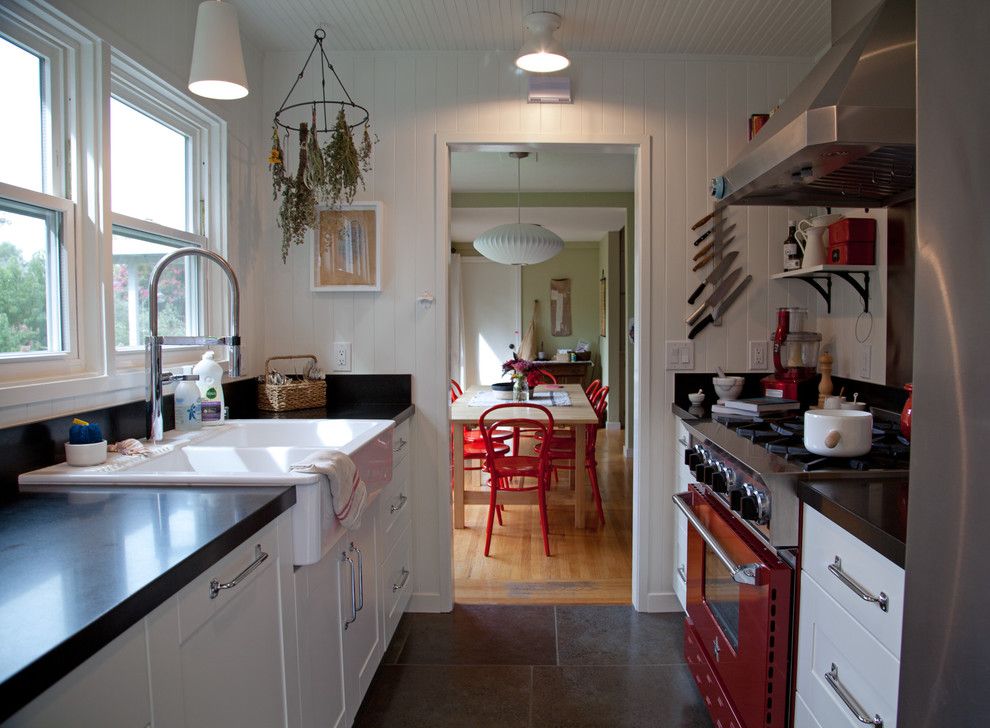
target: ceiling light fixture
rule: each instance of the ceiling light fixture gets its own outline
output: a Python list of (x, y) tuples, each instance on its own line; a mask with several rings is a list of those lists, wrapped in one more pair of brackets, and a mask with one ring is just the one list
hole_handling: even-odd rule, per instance
[(551, 231), (539, 225), (521, 223), (521, 159), (528, 157), (529, 152), (509, 152), (510, 156), (517, 160), (517, 223), (500, 225), (486, 231), (474, 240), (473, 246), (483, 256), (495, 262), (508, 265), (523, 265), (540, 263), (550, 259), (562, 251), (564, 247), (564, 240)]
[(528, 32), (528, 38), (521, 48), (515, 61), (518, 68), (529, 72), (546, 73), (559, 71), (570, 66), (570, 60), (560, 43), (552, 36), (561, 24), (561, 16), (551, 12), (534, 12), (527, 15), (524, 26)]
[(233, 5), (215, 0), (207, 0), (200, 4), (198, 10), (191, 67), (188, 87), (191, 92), (202, 97), (224, 100), (239, 99), (249, 94), (236, 11)]

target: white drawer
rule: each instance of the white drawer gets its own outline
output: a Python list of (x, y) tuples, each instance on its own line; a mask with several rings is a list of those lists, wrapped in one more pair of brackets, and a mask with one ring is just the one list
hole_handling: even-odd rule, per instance
[(829, 728), (851, 727), (862, 728), (862, 724), (825, 678), (835, 664), (840, 684), (871, 720), (876, 714), (881, 717), (885, 728), (895, 727), (900, 662), (806, 573), (802, 573), (801, 582), (799, 635), (798, 642), (797, 689), (811, 713), (820, 725)]
[(385, 631), (385, 646), (389, 642), (408, 604), (413, 590), (411, 540), (411, 527), (406, 526), (399, 535), (392, 550), (381, 569), (382, 581), (383, 623)]
[[(904, 570), (805, 504), (804, 509), (802, 568), (896, 657), (900, 658), (904, 589)], [(886, 596), (887, 610), (883, 610), (874, 602), (866, 601), (829, 569), (838, 555), (841, 563), (841, 571), (865, 592), (875, 597)]]
[(687, 519), (679, 509), (675, 509), (675, 539), (673, 573), (673, 583), (674, 591), (682, 607), (686, 612), (686, 570), (687, 548)]
[(388, 554), (402, 530), (410, 521), (412, 508), (411, 504), (410, 479), (411, 460), (405, 460), (393, 469), (393, 477), (389, 484), (383, 488), (378, 499), (382, 537), (381, 555)]
[(393, 466), (403, 461), (411, 448), (411, 440), (410, 425), (411, 419), (407, 419), (396, 425), (393, 434)]
[(822, 728), (821, 724), (814, 717), (804, 701), (800, 693), (795, 693), (795, 704), (793, 728)]

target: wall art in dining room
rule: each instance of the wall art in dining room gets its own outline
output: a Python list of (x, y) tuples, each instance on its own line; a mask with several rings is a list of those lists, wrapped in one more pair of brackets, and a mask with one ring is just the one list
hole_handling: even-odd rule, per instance
[(381, 291), (381, 250), (382, 218), (380, 201), (345, 205), (339, 208), (321, 208), (318, 212), (318, 223), (313, 233), (313, 246), (311, 260), (311, 291)]
[(571, 295), (571, 279), (552, 279), (550, 283), (550, 297), (551, 331), (552, 335), (557, 337), (572, 336)]

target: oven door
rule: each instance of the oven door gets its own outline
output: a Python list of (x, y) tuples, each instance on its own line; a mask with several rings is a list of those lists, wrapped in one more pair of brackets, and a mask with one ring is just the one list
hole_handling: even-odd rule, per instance
[(674, 496), (675, 502), (689, 520), (686, 597), (688, 615), (710, 666), (744, 727), (786, 725), (791, 593), (794, 571), (739, 522), (716, 497), (706, 493), (703, 486), (692, 486), (690, 491)]

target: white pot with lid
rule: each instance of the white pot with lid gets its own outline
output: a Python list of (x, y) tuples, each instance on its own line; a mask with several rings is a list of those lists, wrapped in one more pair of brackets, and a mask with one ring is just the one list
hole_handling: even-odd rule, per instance
[(818, 455), (830, 457), (855, 457), (868, 453), (872, 447), (872, 436), (873, 416), (869, 412), (854, 410), (808, 410), (804, 416), (804, 446), (810, 452)]

